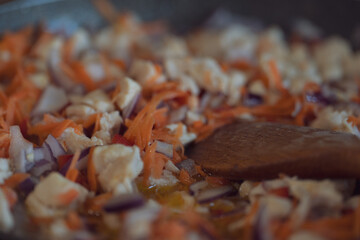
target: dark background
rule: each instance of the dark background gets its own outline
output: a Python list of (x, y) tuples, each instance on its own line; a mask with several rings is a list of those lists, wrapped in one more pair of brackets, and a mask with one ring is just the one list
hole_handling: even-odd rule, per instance
[[(250, 0), (139, 0), (113, 0), (118, 9), (123, 10), (131, 10), (139, 14), (143, 20), (168, 19), (178, 32), (184, 32), (204, 21), (213, 12), (220, 7), (229, 10), (234, 13), (244, 16), (256, 17), (268, 24), (279, 24), (286, 28), (290, 26), (294, 19), (301, 18), (308, 19), (316, 24), (328, 34), (341, 34), (349, 39), (354, 37), (354, 32), (356, 28), (360, 28), (360, 0)], [(88, 0), (14, 0), (0, 5), (0, 32), (11, 29), (16, 29), (24, 25), (42, 20), (60, 19), (64, 19), (70, 16), (72, 20), (84, 25), (92, 27), (98, 27), (105, 21), (97, 14), (96, 10)]]

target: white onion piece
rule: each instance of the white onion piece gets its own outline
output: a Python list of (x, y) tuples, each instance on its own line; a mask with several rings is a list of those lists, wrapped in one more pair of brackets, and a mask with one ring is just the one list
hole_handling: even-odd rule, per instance
[(55, 137), (54, 137), (50, 134), (49, 134), (45, 141), (45, 142), (49, 147), (52, 153), (52, 156), (57, 159), (59, 156), (67, 154), (65, 150)]
[(176, 123), (181, 121), (185, 119), (186, 115), (186, 114), (188, 110), (187, 106), (183, 106), (178, 109), (171, 111), (169, 118), (169, 122), (172, 123)]
[(220, 186), (222, 187), (218, 187), (204, 190), (199, 193), (196, 197), (197, 201), (200, 203), (207, 203), (213, 201), (217, 199), (228, 195), (234, 192), (234, 188), (231, 186)]
[(126, 119), (130, 117), (135, 108), (135, 107), (137, 104), (140, 98), (140, 93), (139, 93), (134, 96), (134, 97), (130, 102), (122, 111), (122, 115), (123, 119)]
[(19, 126), (11, 126), (10, 129), (10, 135), (11, 139), (10, 140), (9, 155), (11, 160), (11, 164), (15, 171), (16, 172), (26, 172), (27, 162), (31, 163), (34, 162), (34, 159), (33, 144), (25, 139), (23, 137), (20, 130)]
[(170, 158), (173, 158), (173, 145), (171, 144), (160, 141), (155, 141), (157, 142), (156, 151), (157, 152), (161, 153)]
[(60, 52), (63, 45), (63, 41), (61, 39), (57, 39), (53, 44), (49, 55), (48, 63), (48, 67), (50, 75), (53, 81), (58, 85), (66, 90), (66, 91), (74, 93), (82, 93), (84, 92), (84, 88), (80, 85), (78, 85), (71, 80), (60, 68), (61, 56)]
[(60, 110), (62, 108), (68, 103), (68, 99), (66, 94), (64, 90), (55, 86), (51, 85), (48, 85), (42, 94), (35, 108), (32, 113), (32, 115), (41, 115), (45, 113), (52, 112), (56, 112)]
[(194, 183), (189, 186), (189, 188), (190, 194), (195, 195), (199, 194), (200, 192), (201, 191), (205, 189), (208, 185), (207, 181), (201, 181)]

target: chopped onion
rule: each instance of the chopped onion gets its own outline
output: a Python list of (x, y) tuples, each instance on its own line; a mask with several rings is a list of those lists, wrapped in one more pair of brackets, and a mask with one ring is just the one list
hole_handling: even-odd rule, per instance
[(123, 194), (116, 196), (108, 201), (103, 207), (105, 211), (110, 213), (126, 211), (127, 210), (139, 207), (144, 205), (145, 201), (141, 194), (132, 193), (134, 194)]
[(191, 195), (196, 195), (200, 193), (202, 189), (203, 191), (208, 185), (207, 181), (198, 181), (200, 182), (193, 183), (193, 184), (189, 186), (189, 190)]
[(51, 85), (48, 85), (42, 94), (37, 104), (32, 113), (33, 116), (41, 115), (45, 113), (52, 112), (56, 112), (60, 110), (62, 108), (68, 103), (68, 99), (64, 90), (55, 86)]
[(49, 134), (45, 141), (45, 142), (49, 147), (51, 151), (53, 156), (57, 159), (60, 156), (66, 154), (66, 152), (64, 148), (62, 146), (57, 140), (57, 139), (50, 134)]
[(206, 92), (201, 96), (199, 107), (199, 111), (200, 113), (203, 112), (210, 102), (211, 98), (211, 97), (210, 93)]
[(256, 106), (263, 103), (263, 101), (264, 101), (262, 96), (256, 94), (250, 93), (248, 93), (245, 97), (243, 102), (243, 106), (244, 105), (249, 107)]
[(34, 179), (30, 177), (27, 178), (18, 185), (18, 187), (19, 191), (25, 195), (26, 196), (30, 193), (32, 192), (35, 187), (36, 183)]
[(134, 97), (130, 102), (122, 111), (122, 115), (123, 119), (126, 119), (130, 117), (134, 110), (140, 98), (140, 93), (139, 93), (134, 96)]
[(222, 187), (218, 187), (204, 190), (199, 193), (196, 198), (199, 203), (207, 203), (215, 200), (222, 197), (227, 196), (235, 192), (235, 189), (231, 186), (220, 186)]
[(56, 166), (54, 162), (45, 160), (39, 160), (41, 161), (37, 162), (31, 170), (30, 172), (32, 176), (39, 177), (53, 170), (54, 170), (55, 166)]
[[(82, 170), (86, 168), (87, 166), (88, 159), (88, 155), (90, 151), (90, 148), (85, 148), (87, 149), (82, 150), (80, 154), (79, 159), (76, 164), (76, 168), (79, 170)], [(65, 176), (68, 170), (71, 163), (71, 161), (67, 161), (64, 165), (59, 171), (63, 176)]]
[(195, 164), (194, 160), (190, 159), (186, 159), (176, 164), (177, 167), (181, 170), (181, 169), (185, 169), (190, 175), (191, 176), (193, 176), (197, 174), (197, 172), (195, 168)]
[(169, 122), (172, 123), (176, 123), (181, 121), (185, 119), (186, 115), (186, 114), (188, 110), (187, 106), (183, 106), (178, 109), (171, 111), (169, 118)]
[(55, 83), (66, 90), (66, 91), (76, 93), (82, 93), (84, 92), (84, 88), (80, 85), (79, 85), (74, 82), (60, 69), (59, 65), (61, 60), (60, 51), (60, 50), (62, 46), (62, 40), (58, 40), (53, 43), (51, 51), (49, 55), (48, 65), (49, 73), (51, 78), (54, 82)]
[(11, 126), (10, 129), (10, 135), (11, 139), (10, 140), (9, 155), (11, 160), (12, 166), (15, 170), (15, 172), (24, 172), (29, 169), (30, 165), (34, 162), (34, 159), (33, 144), (25, 139), (22, 135), (19, 126)]
[(165, 155), (170, 158), (173, 158), (173, 145), (171, 144), (160, 141), (155, 141), (157, 142), (156, 151), (157, 152), (161, 153)]
[(34, 150), (34, 161), (36, 162), (40, 160), (45, 159), (45, 151), (43, 147), (35, 147)]
[(253, 230), (253, 239), (256, 240), (268, 240), (272, 239), (271, 234), (268, 227), (269, 225), (269, 215), (268, 215), (266, 207), (262, 205), (259, 209), (256, 216), (254, 225)]

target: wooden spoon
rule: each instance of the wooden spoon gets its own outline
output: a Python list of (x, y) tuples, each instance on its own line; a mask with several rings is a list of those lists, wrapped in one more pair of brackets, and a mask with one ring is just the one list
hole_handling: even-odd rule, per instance
[(316, 129), (308, 127), (303, 127), (266, 122), (238, 122), (219, 129), (210, 137), (188, 149), (188, 155), (208, 173), (215, 176), (221, 176), (229, 179), (238, 180), (248, 179), (253, 180), (259, 180), (272, 178), (276, 178), (281, 173), (292, 176), (296, 176), (306, 178), (360, 178), (360, 140), (354, 135), (346, 133)]

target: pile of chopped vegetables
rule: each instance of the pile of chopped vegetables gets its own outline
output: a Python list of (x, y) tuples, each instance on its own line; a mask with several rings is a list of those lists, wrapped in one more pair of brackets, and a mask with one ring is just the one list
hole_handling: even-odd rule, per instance
[(136, 16), (129, 14), (109, 15), (112, 25), (95, 33), (80, 28), (71, 36), (48, 32), (43, 26), (28, 27), (18, 31), (4, 33), (0, 41), (0, 226), (2, 231), (25, 237), (31, 232), (46, 239), (301, 239), (358, 239), (360, 235), (360, 197), (354, 196), (355, 180), (307, 180), (281, 175), (277, 179), (258, 182), (251, 181), (233, 182), (224, 178), (209, 176), (191, 159), (187, 158), (185, 150), (187, 144), (195, 144), (212, 134), (216, 129), (237, 119), (278, 122), (347, 132), (360, 136), (360, 98), (359, 91), (360, 69), (360, 53), (354, 53), (346, 41), (338, 37), (324, 39), (316, 35), (312, 37), (296, 31), (296, 36), (287, 41), (279, 28), (255, 29), (239, 24), (219, 29), (207, 27), (183, 37), (172, 35), (162, 22), (142, 23)]

